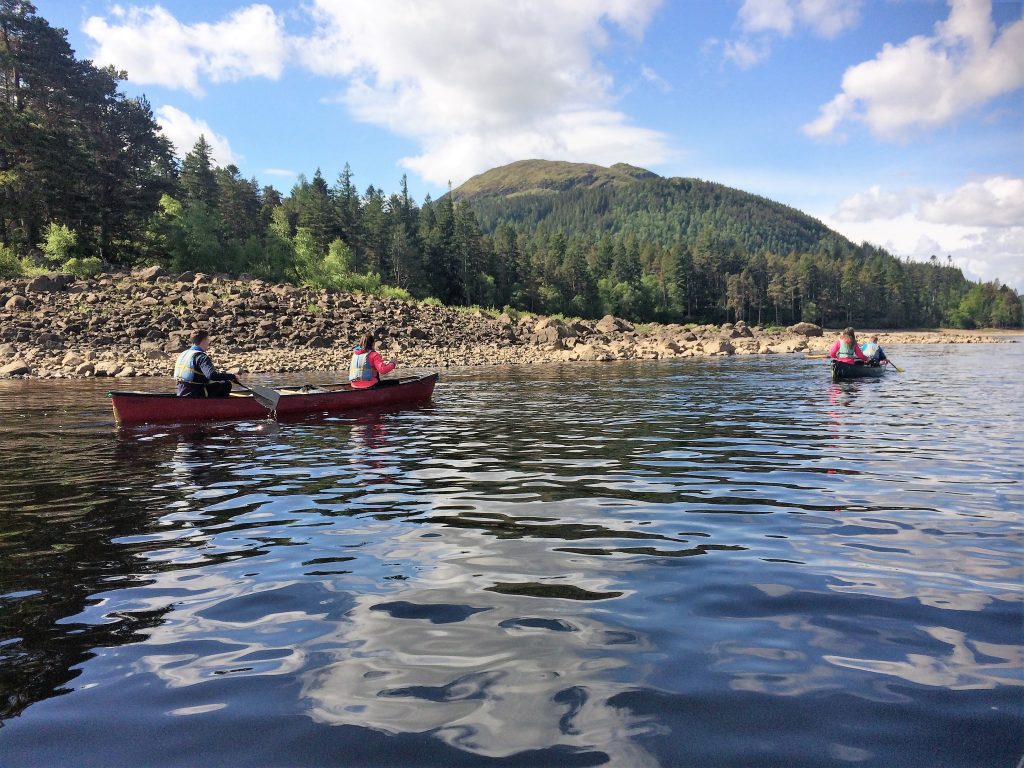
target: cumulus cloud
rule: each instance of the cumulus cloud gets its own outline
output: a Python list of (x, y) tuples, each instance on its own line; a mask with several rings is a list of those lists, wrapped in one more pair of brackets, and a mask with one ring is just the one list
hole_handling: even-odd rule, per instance
[(203, 93), (201, 78), (214, 82), (235, 81), (249, 77), (279, 78), (287, 57), (287, 43), (282, 19), (267, 5), (257, 4), (235, 11), (224, 20), (216, 23), (182, 24), (162, 6), (115, 8), (113, 22), (98, 16), (88, 18), (83, 31), (98, 44), (92, 55), (97, 64), (114, 66), (127, 71), (131, 81), (142, 84), (154, 84), (188, 91), (196, 96)]
[[(459, 181), (492, 165), (530, 157), (655, 165), (676, 156), (666, 134), (631, 124), (627, 115), (615, 109), (614, 81), (598, 57), (615, 39), (639, 40), (662, 0), (394, 0), (313, 0), (302, 8), (314, 29), (305, 36), (287, 36), (283, 18), (266, 5), (251, 5), (214, 24), (183, 24), (159, 5), (114, 9), (108, 18), (91, 17), (84, 29), (98, 44), (93, 59), (127, 69), (133, 82), (157, 84), (201, 95), (204, 84), (253, 77), (277, 78), (288, 63), (343, 82), (341, 93), (325, 100), (343, 104), (355, 118), (417, 142), (421, 152), (399, 161), (431, 182)], [(643, 68), (640, 76), (662, 88), (670, 87), (653, 69)]]
[(182, 158), (191, 151), (199, 137), (203, 135), (210, 146), (214, 164), (224, 166), (238, 162), (227, 138), (213, 131), (207, 122), (194, 118), (183, 111), (172, 106), (166, 105), (156, 109), (155, 116), (165, 135), (174, 144), (176, 156)]
[(971, 226), (1002, 227), (1024, 226), (1024, 179), (998, 176), (978, 182), (971, 182), (946, 195), (936, 195), (934, 199), (927, 201), (921, 208), (922, 217), (926, 220), (938, 223), (957, 223)]
[(673, 156), (667, 137), (659, 132), (631, 125), (626, 115), (614, 109), (611, 75), (597, 62), (598, 53), (610, 44), (614, 31), (637, 37), (646, 29), (659, 0), (548, 0), (522, 0), (513, 4), (499, 0), (425, 0), (385, 3), (362, 0), (315, 0), (311, 10), (318, 26), (316, 34), (296, 48), (304, 65), (315, 73), (343, 78), (348, 82), (340, 98), (356, 118), (415, 140), (423, 151), (400, 162), (433, 183), (457, 182), (490, 166), (528, 157), (656, 164)]
[(900, 45), (886, 44), (875, 58), (847, 69), (843, 76), (841, 92), (822, 107), (818, 118), (802, 126), (806, 135), (817, 138), (836, 135), (846, 121), (863, 121), (876, 136), (888, 139), (904, 138), (908, 129), (938, 127), (999, 96), (1024, 87), (1024, 20), (1018, 20), (997, 31), (993, 20), (990, 0), (950, 0), (950, 17), (936, 25), (934, 36), (914, 36)]
[(778, 38), (787, 38), (803, 29), (818, 37), (832, 40), (844, 31), (859, 24), (862, 0), (744, 0), (737, 16), (737, 24), (741, 35), (735, 40), (708, 40), (710, 49), (720, 49), (724, 58), (742, 69), (748, 69), (770, 57), (772, 42)]
[(910, 211), (913, 205), (914, 195), (910, 190), (892, 191), (883, 190), (880, 186), (874, 185), (867, 190), (850, 196), (840, 202), (836, 214), (837, 220), (847, 222), (859, 222), (894, 218)]
[(1024, 293), (1024, 262), (1019, 255), (1024, 252), (1024, 179), (994, 176), (985, 179), (968, 182), (949, 192), (939, 192), (918, 188), (886, 190), (876, 185), (841, 201), (832, 217), (822, 217), (823, 221), (856, 242), (865, 241), (876, 243), (897, 255), (918, 259), (949, 255), (972, 279), (998, 279)]

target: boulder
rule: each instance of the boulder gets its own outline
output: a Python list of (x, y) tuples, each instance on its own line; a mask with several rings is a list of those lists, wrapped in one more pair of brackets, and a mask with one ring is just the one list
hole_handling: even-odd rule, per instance
[(722, 339), (706, 342), (704, 345), (704, 352), (707, 354), (721, 354), (730, 355), (735, 353), (735, 348), (728, 340)]
[(17, 354), (17, 348), (13, 344), (5, 343), (0, 345), (0, 358), (14, 358)]
[(95, 369), (93, 363), (89, 362), (84, 362), (75, 368), (75, 374), (79, 376), (90, 376), (94, 375)]
[(163, 269), (159, 266), (153, 266), (139, 270), (136, 275), (139, 279), (148, 282), (154, 282), (159, 277), (163, 275)]
[(94, 367), (94, 374), (97, 376), (105, 376), (114, 377), (120, 372), (123, 366), (119, 361), (98, 361)]
[(606, 334), (614, 332), (630, 332), (634, 330), (633, 326), (626, 321), (609, 314), (603, 317), (596, 325), (596, 330), (602, 334)]
[(28, 364), (23, 360), (19, 358), (12, 362), (0, 367), (0, 376), (16, 376), (28, 374), (31, 370)]
[(83, 364), (86, 361), (80, 355), (74, 352), (69, 352), (62, 357), (61, 365), (64, 366), (77, 367)]
[(819, 337), (823, 335), (823, 330), (820, 326), (806, 322), (801, 322), (786, 328), (789, 333), (800, 335), (807, 337)]
[(10, 310), (19, 310), (30, 309), (32, 306), (31, 302), (24, 296), (16, 294), (11, 297), (5, 304), (5, 309)]
[(323, 336), (318, 335), (311, 338), (306, 342), (306, 347), (324, 349), (332, 347), (333, 343), (328, 339)]
[(27, 291), (37, 293), (50, 293), (58, 290), (55, 282), (49, 274), (42, 274), (31, 279), (27, 286)]

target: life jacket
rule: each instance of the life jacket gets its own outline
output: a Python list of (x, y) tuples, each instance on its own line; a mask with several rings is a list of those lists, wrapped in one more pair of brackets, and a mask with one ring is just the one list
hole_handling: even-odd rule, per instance
[(195, 355), (204, 351), (197, 344), (180, 354), (175, 364), (174, 375), (175, 380), (181, 382), (199, 384), (204, 384), (208, 383), (203, 372), (194, 366)]
[(877, 354), (880, 348), (879, 344), (875, 342), (869, 342), (860, 346), (862, 350), (866, 356), (871, 357)]
[(855, 359), (856, 357), (855, 346), (847, 343), (846, 341), (841, 341), (840, 346), (836, 354), (836, 358), (842, 358)]
[(360, 381), (373, 381), (377, 380), (377, 373), (369, 359), (370, 352), (363, 352), (360, 347), (356, 347), (353, 351), (353, 357), (350, 365), (349, 382)]

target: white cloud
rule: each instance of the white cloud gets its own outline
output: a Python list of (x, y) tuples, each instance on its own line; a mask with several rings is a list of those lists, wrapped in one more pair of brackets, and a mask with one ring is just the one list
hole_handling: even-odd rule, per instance
[(207, 122), (192, 117), (181, 110), (166, 104), (156, 110), (156, 119), (168, 139), (174, 144), (176, 156), (182, 158), (191, 150), (201, 134), (210, 146), (213, 163), (221, 167), (238, 162), (226, 137), (214, 132)]
[(788, 38), (803, 29), (818, 37), (832, 39), (859, 23), (862, 0), (744, 0), (736, 19), (741, 35), (735, 40), (708, 40), (711, 48), (720, 48), (724, 58), (742, 69), (748, 69), (770, 57), (772, 41), (779, 37)]
[(996, 176), (978, 181), (971, 181), (946, 194), (919, 188), (888, 190), (875, 186), (844, 199), (832, 217), (822, 217), (823, 221), (855, 242), (867, 241), (880, 245), (896, 255), (921, 260), (935, 255), (944, 260), (947, 254), (973, 279), (998, 279), (1024, 293), (1024, 184), (1024, 179)]
[(857, 193), (844, 199), (839, 205), (836, 214), (837, 220), (845, 222), (859, 222), (894, 218), (910, 211), (913, 205), (913, 195), (908, 191), (887, 191), (876, 185), (863, 192)]
[(999, 176), (964, 185), (948, 195), (939, 195), (922, 206), (921, 213), (925, 220), (940, 223), (959, 223), (973, 226), (996, 227), (1024, 226), (1024, 179)]
[(286, 169), (276, 168), (266, 168), (261, 172), (267, 175), (286, 178), (297, 178), (299, 174), (298, 172)]
[(287, 44), (282, 21), (268, 5), (257, 4), (235, 11), (223, 21), (214, 24), (202, 23), (187, 25), (181, 23), (161, 6), (114, 8), (111, 15), (118, 21), (111, 23), (99, 16), (89, 17), (84, 26), (84, 32), (98, 43), (91, 57), (100, 65), (111, 65), (126, 70), (131, 81), (142, 84), (155, 84), (188, 91), (196, 95), (202, 95), (201, 77), (214, 82), (235, 81), (249, 77), (279, 78), (286, 60)]
[(842, 91), (822, 107), (819, 117), (803, 126), (804, 133), (817, 139), (834, 135), (842, 123), (852, 120), (864, 122), (875, 135), (889, 139), (905, 137), (908, 129), (938, 127), (999, 96), (1024, 87), (1024, 19), (1005, 25), (998, 35), (992, 17), (990, 0), (950, 0), (951, 11), (948, 19), (937, 24), (933, 36), (916, 36), (899, 45), (886, 44), (875, 58), (847, 69), (842, 80)]
[(749, 33), (754, 33), (770, 31), (784, 35), (789, 35), (792, 31), (796, 18), (795, 8), (796, 4), (787, 0), (745, 0), (738, 13), (738, 19), (741, 29)]
[(647, 65), (643, 65), (640, 72), (642, 77), (647, 81), (657, 86), (663, 92), (667, 93), (673, 90), (672, 85), (655, 70)]
[(487, 167), (528, 157), (656, 164), (672, 156), (666, 135), (630, 124), (626, 115), (613, 109), (612, 78), (596, 61), (596, 54), (609, 45), (614, 28), (639, 37), (651, 19), (659, 0), (552, 0), (522, 0), (513, 4), (500, 0), (428, 0), (382, 3), (365, 0), (315, 0), (312, 12), (319, 26), (316, 34), (297, 48), (304, 64), (315, 73), (343, 77), (349, 81), (341, 99), (356, 118), (418, 141), (423, 151), (400, 162), (433, 183), (458, 182)]
[[(132, 81), (183, 89), (199, 96), (205, 83), (259, 76), (276, 79), (288, 61), (344, 83), (342, 94), (322, 101), (342, 103), (357, 120), (373, 124), (418, 143), (422, 151), (400, 162), (432, 182), (459, 181), (490, 166), (529, 157), (658, 164), (674, 156), (668, 135), (631, 124), (626, 114), (615, 109), (614, 80), (597, 58), (617, 37), (639, 40), (662, 0), (406, 0), (313, 0), (301, 8), (313, 22), (314, 31), (305, 37), (287, 37), (281, 17), (266, 5), (251, 5), (214, 24), (182, 24), (160, 5), (112, 9), (108, 18), (91, 17), (84, 29), (98, 44), (94, 59), (128, 69)], [(648, 67), (640, 75), (664, 89), (668, 83)]]
[(730, 40), (722, 41), (723, 56), (741, 69), (748, 69), (766, 59), (770, 54), (770, 46), (766, 43), (755, 43), (744, 39), (734, 41)]

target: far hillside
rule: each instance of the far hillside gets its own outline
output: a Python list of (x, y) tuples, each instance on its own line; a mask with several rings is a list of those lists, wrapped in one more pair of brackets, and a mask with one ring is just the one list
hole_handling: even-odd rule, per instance
[(800, 210), (747, 192), (697, 178), (664, 178), (647, 170), (620, 163), (607, 168), (591, 164), (526, 159), (479, 174), (451, 192), (451, 197), (470, 208), (483, 232), (494, 238), (498, 272), (533, 273), (534, 289), (517, 299), (543, 309), (586, 315), (608, 309), (627, 316), (665, 320), (745, 320), (761, 323), (788, 323), (803, 319), (831, 325), (850, 323), (882, 326), (1020, 325), (1020, 303), (1014, 291), (996, 284), (974, 285), (938, 254), (928, 263), (901, 261), (876, 246), (857, 245)]
[(607, 168), (598, 165), (538, 160), (525, 160), (496, 168), (472, 178), (452, 192), (455, 199), (469, 202), (484, 232), (493, 232), (500, 223), (509, 222), (531, 228), (541, 225), (569, 232), (619, 233), (654, 239), (663, 246), (677, 241), (695, 242), (704, 229), (713, 230), (720, 239), (730, 241), (749, 251), (764, 249), (779, 253), (836, 246), (851, 250), (854, 245), (816, 219), (788, 206), (740, 190), (694, 178), (663, 178), (647, 170), (620, 163)]

